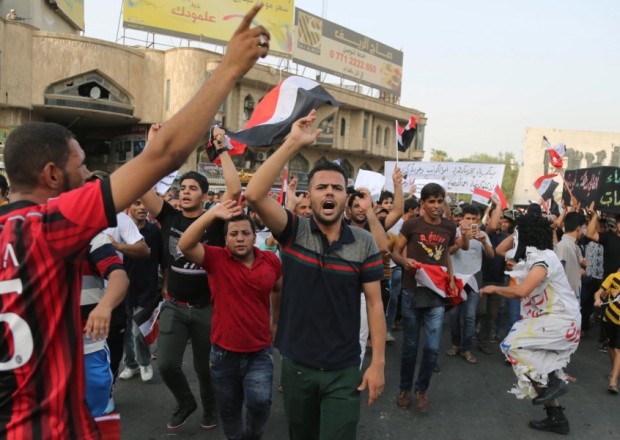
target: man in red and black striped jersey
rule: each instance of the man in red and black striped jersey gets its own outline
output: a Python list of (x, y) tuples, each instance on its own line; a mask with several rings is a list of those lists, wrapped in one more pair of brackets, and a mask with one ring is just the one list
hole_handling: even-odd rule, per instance
[(0, 438), (11, 440), (46, 439), (99, 439), (100, 435), (84, 401), (84, 376), (82, 331), (96, 339), (105, 338), (108, 331), (105, 319), (89, 319), (84, 329), (80, 325), (79, 305), (80, 295), (80, 261), (87, 245), (98, 232), (115, 223), (115, 213), (127, 207), (162, 178), (182, 165), (209, 130), (214, 116), (235, 84), (255, 63), (258, 58), (267, 56), (269, 32), (261, 26), (250, 29), (250, 24), (262, 5), (256, 5), (247, 15), (234, 35), (220, 64), (191, 101), (176, 115), (167, 122), (145, 151), (112, 174), (108, 180), (83, 185), (90, 174), (84, 164), (84, 153), (73, 134), (58, 124), (32, 123), (20, 126), (11, 133), (5, 145), (4, 160), (12, 191), (12, 203), (0, 207), (0, 327)]

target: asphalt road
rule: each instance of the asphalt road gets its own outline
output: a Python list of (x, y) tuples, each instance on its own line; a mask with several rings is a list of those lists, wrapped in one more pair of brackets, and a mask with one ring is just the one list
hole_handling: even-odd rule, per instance
[[(408, 411), (397, 407), (395, 403), (398, 390), (402, 332), (394, 332), (397, 342), (386, 347), (386, 385), (384, 395), (371, 407), (366, 406), (367, 393), (364, 393), (357, 439), (468, 439), (546, 439), (559, 438), (607, 440), (620, 438), (620, 425), (617, 420), (620, 409), (620, 395), (610, 395), (606, 389), (610, 363), (608, 355), (598, 351), (598, 344), (595, 337), (583, 339), (566, 372), (578, 378), (577, 383), (571, 384), (569, 393), (560, 399), (570, 423), (571, 433), (567, 436), (538, 432), (527, 427), (529, 420), (546, 418), (544, 410), (528, 401), (519, 400), (507, 393), (515, 379), (511, 367), (506, 365), (496, 343), (493, 347), (494, 355), (485, 355), (474, 349), (473, 353), (480, 361), (474, 366), (459, 357), (451, 358), (443, 354), (449, 346), (449, 329), (446, 323), (444, 327), (442, 350), (439, 358), (440, 374), (435, 374), (428, 391), (431, 407), (427, 414), (417, 412), (414, 402)], [(115, 394), (116, 408), (121, 415), (122, 439), (146, 440), (166, 438), (211, 439), (225, 439), (220, 426), (208, 432), (200, 428), (201, 408), (193, 414), (180, 430), (170, 433), (165, 426), (175, 406), (173, 398), (159, 377), (154, 361), (155, 375), (150, 383), (143, 383), (139, 376), (129, 381), (119, 381)], [(277, 392), (275, 382), (271, 416), (263, 440), (283, 440), (288, 438), (281, 394)], [(191, 350), (186, 350), (183, 367), (198, 400), (198, 383), (192, 368)], [(275, 360), (275, 377), (279, 377), (280, 361)], [(365, 366), (370, 362), (370, 354), (366, 355)], [(591, 334), (599, 334), (597, 328)]]

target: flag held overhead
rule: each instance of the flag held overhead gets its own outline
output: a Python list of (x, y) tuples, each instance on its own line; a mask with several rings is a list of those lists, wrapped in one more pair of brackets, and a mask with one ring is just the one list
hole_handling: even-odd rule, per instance
[(232, 140), (232, 144), (235, 148), (232, 154), (242, 154), (247, 145), (259, 147), (281, 143), (289, 133), (294, 122), (309, 114), (311, 110), (316, 109), (327, 103), (337, 107), (343, 105), (334, 99), (318, 82), (298, 76), (291, 76), (274, 88), (259, 102), (245, 127), (241, 131), (227, 133)]
[(556, 174), (551, 174), (542, 176), (534, 182), (534, 186), (539, 194), (544, 199), (542, 200), (547, 200), (552, 197), (555, 189), (560, 185), (552, 179), (558, 175)]
[(404, 128), (400, 127), (398, 120), (395, 121), (396, 125), (397, 147), (399, 152), (406, 152), (413, 140), (416, 134), (418, 117), (412, 116), (409, 120), (407, 124)]
[(555, 168), (560, 169), (563, 167), (563, 162), (562, 158), (566, 153), (566, 147), (564, 143), (559, 143), (552, 147), (551, 145), (545, 136), (543, 136), (543, 143), (547, 149), (549, 153), (550, 158), (550, 162)]

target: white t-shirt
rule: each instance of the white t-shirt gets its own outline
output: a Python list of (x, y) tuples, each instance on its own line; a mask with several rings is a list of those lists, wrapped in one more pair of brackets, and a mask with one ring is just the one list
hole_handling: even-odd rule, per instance
[[(471, 275), (480, 271), (484, 254), (484, 248), (483, 243), (473, 238), (469, 240), (469, 250), (464, 250), (460, 249), (451, 255), (453, 271), (455, 273), (466, 275)], [(487, 243), (489, 242), (489, 236), (483, 231), (479, 232), (486, 237)]]
[[(104, 234), (109, 234), (117, 242), (131, 245), (143, 240), (143, 237), (133, 220), (128, 215), (123, 212), (119, 212), (117, 215), (117, 227), (112, 228), (108, 228), (103, 231)], [(123, 260), (123, 254), (117, 251), (117, 253)]]

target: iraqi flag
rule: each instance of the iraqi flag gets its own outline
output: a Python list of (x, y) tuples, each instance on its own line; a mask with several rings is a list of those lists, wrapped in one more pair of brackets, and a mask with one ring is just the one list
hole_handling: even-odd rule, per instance
[(499, 185), (496, 185), (493, 194), (497, 196), (500, 201), (501, 206), (501, 210), (503, 210), (507, 209), (508, 205), (507, 201), (501, 188)]
[(492, 196), (491, 192), (484, 190), (480, 188), (474, 188), (471, 201), (473, 205), (482, 210), (486, 210), (489, 205), (490, 200)]
[(132, 317), (138, 326), (148, 345), (154, 343), (158, 336), (158, 318), (163, 302), (162, 300), (157, 306), (144, 309)]
[(397, 147), (398, 151), (402, 152), (406, 152), (413, 140), (415, 136), (417, 128), (417, 122), (420, 118), (412, 116), (409, 120), (407, 124), (404, 128), (400, 127), (398, 120), (395, 121), (396, 126), (397, 140)]
[(542, 176), (534, 182), (534, 186), (544, 201), (552, 197), (555, 190), (559, 184), (552, 179), (558, 175), (556, 174), (551, 174)]
[(288, 172), (287, 168), (283, 168), (283, 177), (281, 185), (281, 189), (280, 193), (278, 197), (278, 202), (283, 206), (285, 206), (288, 187)]
[[(417, 283), (433, 291), (443, 298), (447, 298), (454, 307), (467, 298), (464, 288), (468, 281), (473, 278), (475, 284), (475, 278), (472, 276), (467, 276), (467, 280), (464, 280), (462, 275), (455, 274), (455, 282), (458, 292), (451, 292), (449, 289), (450, 283), (450, 279), (446, 268), (442, 266), (423, 264), (416, 264), (415, 278)], [(474, 285), (474, 290), (477, 291), (477, 284)]]
[(559, 143), (552, 147), (551, 145), (545, 136), (543, 136), (543, 143), (547, 149), (549, 153), (550, 158), (550, 162), (555, 168), (560, 169), (563, 167), (563, 162), (562, 158), (566, 153), (566, 147), (564, 143)]
[(246, 145), (261, 147), (281, 143), (289, 133), (294, 122), (309, 114), (311, 110), (316, 109), (327, 103), (338, 107), (343, 105), (334, 99), (318, 82), (298, 76), (291, 76), (270, 91), (260, 102), (256, 107), (250, 119), (243, 129), (234, 133), (228, 132), (234, 149), (228, 153), (232, 155), (244, 153)]

